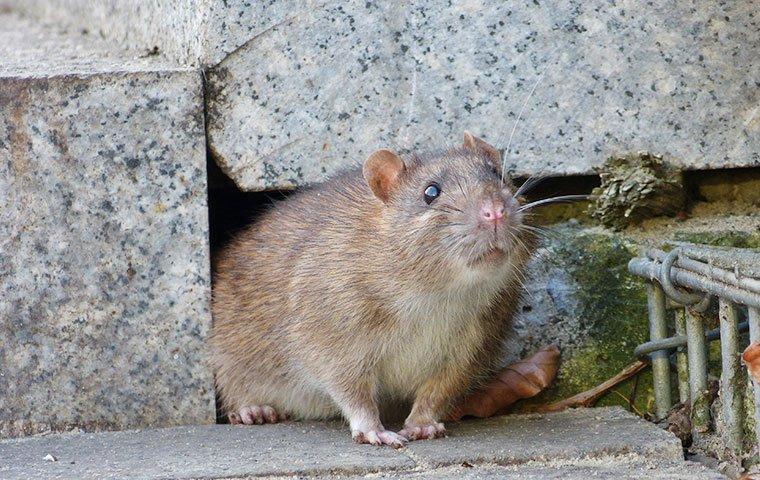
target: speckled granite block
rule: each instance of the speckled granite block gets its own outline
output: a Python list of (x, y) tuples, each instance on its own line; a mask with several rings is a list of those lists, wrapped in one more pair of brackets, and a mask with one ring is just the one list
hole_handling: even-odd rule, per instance
[[(187, 71), (151, 71), (146, 65), (112, 60), (85, 61), (86, 54), (70, 62), (51, 50), (52, 66), (30, 57), (27, 68), (0, 54), (4, 69), (0, 69), (0, 437), (71, 428), (108, 429), (214, 422), (213, 376), (203, 361), (204, 341), (210, 326), (205, 151), (200, 73)], [(17, 38), (0, 31), (1, 53), (14, 50), (24, 51), (24, 34)], [(68, 69), (72, 74), (45, 75)], [(3, 41), (18, 40), (14, 47)], [(113, 63), (120, 71), (107, 70)]]
[(223, 60), (225, 56), (275, 24), (286, 20), (299, 10), (303, 11), (320, 4), (321, 0), (270, 0), (253, 2), (249, 0), (155, 0), (138, 2), (119, 0), (0, 0), (0, 9), (5, 8), (51, 25), (104, 38), (113, 44), (143, 53), (151, 51), (181, 65), (214, 65)]
[(505, 162), (515, 174), (588, 174), (610, 154), (648, 149), (688, 169), (760, 165), (759, 61), (760, 39), (756, 8), (752, 2), (705, 2), (694, 0), (668, 3), (624, 1), (505, 2), (494, 0), (407, 2), (350, 0), (293, 8), (290, 2), (272, 2), (269, 11), (291, 11), (229, 55), (209, 76), (209, 143), (218, 163), (244, 190), (256, 190), (289, 187), (313, 181), (363, 159), (376, 147), (432, 147), (458, 142), (464, 129), (473, 130), (504, 150), (512, 139)]

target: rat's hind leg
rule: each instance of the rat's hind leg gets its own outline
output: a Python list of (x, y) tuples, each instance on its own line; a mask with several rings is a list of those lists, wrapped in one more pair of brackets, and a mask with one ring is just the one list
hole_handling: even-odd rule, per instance
[(249, 425), (256, 424), (260, 425), (266, 423), (276, 423), (281, 420), (287, 420), (289, 415), (282, 413), (278, 413), (272, 406), (266, 405), (256, 405), (252, 406), (245, 406), (228, 414), (229, 419), (231, 424), (244, 424)]

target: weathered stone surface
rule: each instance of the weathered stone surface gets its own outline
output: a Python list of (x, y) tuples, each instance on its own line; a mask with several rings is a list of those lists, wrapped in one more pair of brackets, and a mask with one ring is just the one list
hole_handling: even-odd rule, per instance
[[(397, 2), (352, 1), (329, 2), (305, 12), (297, 11), (233, 51), (209, 76), (209, 142), (219, 164), (246, 191), (287, 187), (320, 180), (329, 173), (361, 161), (377, 147), (425, 148), (459, 142), (464, 129), (472, 130), (501, 148), (511, 147), (505, 156), (508, 169), (517, 174), (586, 174), (612, 154), (647, 150), (687, 169), (759, 165), (760, 119), (757, 108), (760, 65), (754, 53), (760, 46), (760, 32), (754, 25), (755, 6), (745, 2), (722, 3), (693, 1), (643, 6), (635, 2), (524, 2), (517, 5), (493, 0), (459, 2), (435, 1), (413, 6)], [(274, 2), (269, 9), (292, 9), (291, 2)]]
[(461, 478), (650, 478), (687, 479), (719, 479), (721, 475), (682, 461), (679, 441), (675, 437), (651, 424), (616, 409), (592, 409), (542, 416), (515, 416), (457, 423), (449, 426), (449, 439), (412, 442), (409, 447), (399, 450), (355, 444), (351, 439), (346, 426), (338, 423), (288, 422), (276, 425), (182, 427), (158, 430), (57, 435), (0, 442), (0, 477), (10, 480), (32, 478), (68, 479), (113, 478), (235, 478), (259, 476), (285, 476), (341, 478), (361, 478), (364, 474), (372, 477)]
[[(538, 396), (525, 402), (529, 405), (546, 403), (571, 396), (596, 386), (616, 374), (634, 360), (633, 351), (637, 345), (648, 340), (645, 283), (627, 271), (627, 261), (635, 255), (635, 240), (624, 234), (611, 234), (601, 229), (584, 227), (574, 222), (553, 226), (528, 266), (524, 294), (515, 322), (516, 341), (508, 344), (511, 350), (504, 363), (527, 356), (542, 346), (553, 343), (560, 347), (561, 357), (557, 378), (550, 388)], [(633, 405), (645, 413), (651, 404), (652, 395), (648, 372), (644, 372), (638, 384)], [(600, 405), (618, 404), (627, 406), (627, 401), (615, 393), (601, 398)], [(624, 397), (633, 389), (633, 381), (616, 388)]]
[[(55, 27), (49, 28), (14, 14), (0, 14), (0, 77), (5, 78), (9, 77), (34, 78), (61, 75), (76, 75), (105, 73), (172, 70), (177, 68), (168, 63), (165, 59), (143, 55), (139, 52), (117, 49), (107, 42), (94, 35), (68, 34)], [(2, 0), (0, 0), (0, 12), (2, 12)]]
[(215, 414), (212, 375), (201, 359), (210, 320), (205, 158), (201, 79), (197, 72), (156, 70), (144, 61), (105, 59), (78, 43), (61, 39), (60, 49), (77, 44), (83, 47), (63, 53), (54, 48), (56, 37), (51, 32), (45, 45), (36, 44), (36, 30), (15, 22), (0, 35), (0, 293), (0, 437), (75, 426), (93, 429), (212, 422)]
[[(687, 462), (667, 462), (645, 458), (635, 455), (626, 455), (596, 459), (585, 459), (570, 461), (529, 462), (525, 464), (509, 465), (490, 465), (478, 466), (467, 464), (413, 472), (389, 472), (381, 474), (372, 474), (371, 478), (387, 478), (438, 479), (445, 480), (476, 479), (545, 480), (586, 480), (593, 479), (638, 480), (644, 479), (663, 480), (722, 480), (728, 478), (699, 464)], [(351, 478), (370, 478), (369, 475)]]
[(105, 38), (111, 43), (143, 54), (151, 51), (173, 64), (217, 66), (210, 76), (210, 141), (218, 162), (245, 190), (284, 188), (316, 181), (362, 159), (376, 147), (425, 148), (458, 142), (463, 129), (474, 130), (504, 150), (512, 139), (505, 163), (514, 174), (589, 174), (610, 155), (645, 149), (687, 169), (757, 165), (760, 124), (754, 80), (760, 72), (752, 53), (760, 47), (760, 32), (753, 26), (753, 4), (696, 2), (643, 7), (635, 2), (609, 4), (573, 0), (551, 5), (533, 2), (516, 5), (490, 0), (474, 0), (451, 5), (442, 0), (412, 7), (396, 2), (327, 1), (161, 0), (134, 5), (116, 0), (0, 0), (0, 6), (74, 31)]
[[(552, 386), (543, 393), (516, 406), (519, 411), (571, 396), (596, 386), (615, 375), (635, 359), (633, 353), (635, 347), (649, 339), (645, 281), (628, 272), (627, 261), (646, 247), (659, 246), (667, 240), (685, 241), (745, 248), (760, 248), (760, 212), (756, 205), (744, 205), (735, 199), (719, 208), (717, 204), (697, 204), (692, 206), (693, 218), (679, 220), (668, 217), (646, 220), (642, 225), (619, 232), (611, 232), (599, 227), (584, 226), (575, 221), (555, 225), (547, 229), (544, 241), (529, 264), (524, 282), (526, 290), (515, 320), (515, 340), (508, 343), (504, 365), (524, 357), (553, 342), (561, 348), (561, 358), (557, 378)], [(633, 400), (633, 407), (642, 413), (649, 412), (653, 404), (651, 373), (646, 369), (635, 383), (632, 379), (620, 385), (599, 400), (598, 405), (620, 405), (628, 408), (629, 398)]]
[(196, 63), (202, 55), (203, 36), (202, 31), (202, 13), (210, 0), (153, 0), (149, 2), (125, 2), (117, 0), (0, 0), (0, 6), (57, 28), (64, 28), (73, 34), (106, 39), (113, 45), (144, 53), (152, 50), (172, 61), (182, 64)]
[(673, 435), (619, 408), (599, 408), (574, 410), (548, 415), (533, 414), (495, 417), (476, 422), (463, 422), (450, 429), (448, 436), (438, 442), (411, 442), (407, 448), (414, 454), (414, 458), (428, 466), (440, 466), (458, 464), (467, 461), (507, 464), (520, 463), (532, 460), (551, 460), (606, 456), (633, 453), (648, 457), (671, 461), (683, 460), (681, 442)]
[(225, 56), (272, 26), (298, 14), (299, 8), (302, 13), (320, 4), (317, 0), (302, 1), (282, 0), (263, 2), (244, 0), (154, 0), (148, 2), (126, 2), (119, 0), (0, 0), (0, 9), (4, 8), (53, 26), (66, 28), (71, 32), (88, 32), (84, 35), (101, 37), (123, 48), (142, 53), (151, 52), (177, 64), (187, 66), (214, 65), (223, 60)]
[[(286, 423), (277, 425), (246, 427), (224, 425), (180, 427), (156, 430), (60, 435), (0, 442), (0, 477), (6, 480), (36, 478), (59, 479), (144, 479), (163, 478), (182, 479), (205, 478), (237, 478), (248, 476), (313, 474), (335, 472), (358, 473), (389, 469), (413, 468), (415, 462), (390, 448), (378, 448), (353, 442), (346, 426), (335, 423)], [(46, 461), (44, 457), (52, 454), (58, 461)]]

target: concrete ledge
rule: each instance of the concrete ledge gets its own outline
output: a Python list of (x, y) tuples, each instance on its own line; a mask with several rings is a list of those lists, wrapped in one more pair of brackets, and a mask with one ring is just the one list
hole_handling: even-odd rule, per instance
[(563, 459), (570, 459), (632, 453), (668, 461), (683, 460), (682, 448), (679, 440), (669, 433), (619, 408), (600, 408), (568, 411), (554, 414), (535, 414), (494, 417), (476, 422), (463, 422), (451, 431), (448, 437), (439, 442), (411, 442), (408, 448), (419, 462), (433, 467), (469, 462), (482, 462), (504, 464), (514, 464), (538, 460), (545, 461)]
[(545, 415), (523, 415), (460, 422), (449, 426), (450, 437), (442, 440), (415, 442), (400, 450), (356, 444), (351, 441), (347, 427), (339, 423), (289, 423), (255, 427), (217, 425), (106, 433), (53, 435), (0, 442), (0, 477), (7, 480), (33, 478), (76, 479), (131, 478), (154, 479), (236, 478), (252, 476), (325, 475), (364, 475), (396, 477), (409, 475), (421, 478), (497, 478), (509, 473), (528, 478), (587, 478), (598, 473), (601, 478), (637, 478), (634, 473), (646, 472), (649, 478), (713, 479), (722, 477), (707, 470), (690, 466), (682, 461), (680, 445), (675, 437), (618, 408), (600, 408)]
[[(516, 465), (476, 465), (466, 464), (427, 470), (408, 472), (392, 472), (372, 475), (371, 478), (401, 478), (453, 480), (468, 479), (549, 480), (553, 479), (572, 480), (606, 479), (627, 480), (653, 479), (658, 480), (715, 480), (726, 479), (726, 477), (699, 464), (688, 462), (666, 462), (644, 458), (636, 455), (626, 455), (597, 459), (586, 459), (571, 461), (530, 462)], [(370, 478), (370, 475), (356, 478)]]
[[(415, 462), (389, 448), (378, 448), (352, 443), (347, 428), (336, 424), (296, 423), (248, 427), (225, 425), (180, 427), (154, 430), (40, 437), (0, 443), (0, 479), (41, 478), (101, 479), (112, 478), (210, 478), (340, 472), (345, 473), (359, 473), (391, 469), (413, 468)], [(58, 461), (44, 460), (47, 454), (53, 455)]]

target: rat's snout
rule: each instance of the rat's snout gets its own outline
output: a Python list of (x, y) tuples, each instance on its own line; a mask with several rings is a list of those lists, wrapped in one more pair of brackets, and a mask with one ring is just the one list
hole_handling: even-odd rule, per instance
[(479, 220), (487, 224), (497, 225), (503, 221), (505, 214), (505, 205), (503, 201), (498, 199), (486, 199), (481, 206), (479, 214)]

